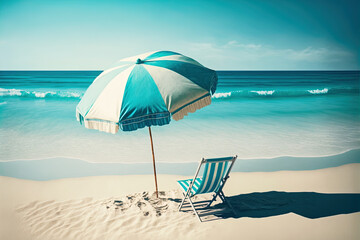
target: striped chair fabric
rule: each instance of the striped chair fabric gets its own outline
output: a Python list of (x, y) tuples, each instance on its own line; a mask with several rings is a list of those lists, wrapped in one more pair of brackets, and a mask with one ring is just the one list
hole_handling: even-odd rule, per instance
[[(191, 196), (198, 194), (214, 192), (217, 192), (221, 185), (222, 180), (226, 175), (229, 169), (230, 164), (229, 163), (234, 157), (225, 157), (227, 158), (208, 159), (204, 159), (205, 165), (203, 173), (203, 177), (196, 178), (191, 190)], [(190, 185), (193, 179), (187, 179), (185, 180), (181, 180), (177, 181), (184, 191), (187, 192)]]

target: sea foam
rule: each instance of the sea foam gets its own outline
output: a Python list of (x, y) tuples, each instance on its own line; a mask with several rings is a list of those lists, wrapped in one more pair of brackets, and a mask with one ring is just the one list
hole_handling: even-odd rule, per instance
[(72, 91), (35, 91), (16, 89), (8, 89), (0, 88), (0, 97), (17, 97), (38, 98), (81, 98), (83, 94), (84, 93)]
[(259, 91), (251, 91), (249, 92), (255, 93), (259, 95), (263, 95), (261, 96), (267, 95), (271, 95), (276, 91), (274, 90), (261, 90)]
[(307, 97), (323, 95), (351, 94), (359, 94), (360, 90), (357, 88), (325, 88), (321, 89), (312, 89), (308, 90), (304, 89), (288, 89), (266, 90), (241, 90), (218, 93), (216, 93), (211, 97), (216, 100), (220, 100), (248, 98), (279, 98), (302, 97)]
[(309, 90), (308, 91), (309, 93), (314, 94), (324, 94), (328, 93), (328, 88), (324, 88), (324, 89), (319, 90), (321, 89)]
[(217, 99), (220, 98), (227, 98), (231, 97), (232, 92), (227, 92), (223, 93), (215, 93), (212, 97)]

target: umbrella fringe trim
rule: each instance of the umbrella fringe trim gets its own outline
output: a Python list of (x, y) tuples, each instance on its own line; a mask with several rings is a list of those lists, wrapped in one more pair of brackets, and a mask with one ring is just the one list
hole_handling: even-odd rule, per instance
[(162, 113), (158, 113), (150, 114), (143, 116), (125, 120), (120, 122), (120, 128), (124, 131), (133, 131), (137, 129), (146, 127), (146, 126), (150, 127), (151, 126), (160, 126), (164, 125), (169, 124), (171, 119), (170, 117), (170, 113), (168, 112), (164, 112)]
[(93, 129), (114, 134), (118, 132), (120, 127), (123, 131), (133, 131), (137, 129), (146, 127), (147, 126), (160, 126), (164, 125), (169, 124), (171, 119), (170, 117), (170, 113), (168, 112), (152, 114), (147, 115), (124, 121), (119, 123), (98, 119), (85, 119), (78, 111), (76, 115), (78, 121), (82, 124), (89, 129)]
[(92, 120), (85, 120), (84, 122), (85, 127), (89, 129), (95, 129), (101, 131), (110, 133), (114, 134), (118, 132), (119, 128), (118, 124), (111, 122), (102, 121)]
[(93, 129), (97, 130), (114, 134), (118, 132), (119, 128), (119, 127), (118, 123), (97, 119), (84, 119), (84, 118), (77, 110), (76, 118), (77, 116), (77, 120), (87, 128), (89, 129)]
[(185, 106), (179, 110), (173, 113), (172, 114), (172, 118), (177, 121), (182, 119), (190, 113), (194, 113), (195, 111), (200, 109), (211, 104), (211, 96), (208, 94), (206, 94), (206, 95), (197, 100), (194, 101), (196, 102), (192, 102)]

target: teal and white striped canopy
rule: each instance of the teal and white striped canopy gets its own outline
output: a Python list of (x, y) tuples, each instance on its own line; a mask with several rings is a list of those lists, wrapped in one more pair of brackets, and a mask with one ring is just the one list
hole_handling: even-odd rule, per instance
[(94, 81), (87, 90), (81, 100), (76, 109), (76, 115), (78, 120), (88, 128), (112, 133), (116, 133), (120, 127), (124, 131), (131, 131), (147, 126), (162, 125), (169, 124), (171, 117), (175, 120), (179, 120), (189, 113), (206, 106), (211, 103), (211, 95), (215, 92), (217, 83), (217, 76), (216, 72), (203, 66), (195, 60), (175, 52), (167, 51), (157, 51), (131, 57), (118, 61), (115, 66), (102, 72)]

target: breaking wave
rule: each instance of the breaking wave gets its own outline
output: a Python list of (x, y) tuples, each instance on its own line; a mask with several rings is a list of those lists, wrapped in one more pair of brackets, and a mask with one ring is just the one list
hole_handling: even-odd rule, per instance
[(286, 97), (299, 97), (314, 96), (325, 95), (348, 94), (360, 94), (360, 89), (332, 89), (324, 88), (322, 89), (298, 90), (243, 90), (233, 91), (220, 93), (216, 93), (211, 97), (214, 99), (219, 99), (217, 100), (225, 99), (248, 98), (256, 98), (258, 97), (263, 98)]
[(324, 94), (328, 93), (328, 89), (326, 88), (325, 88), (321, 90), (320, 89), (312, 90), (308, 90), (309, 93), (314, 94)]
[[(211, 97), (215, 100), (224, 100), (242, 98), (266, 98), (289, 97), (301, 97), (312, 96), (325, 95), (348, 94), (359, 94), (360, 90), (358, 88), (348, 89), (332, 89), (325, 88), (321, 89), (299, 90), (241, 90), (225, 92), (216, 93)], [(56, 91), (46, 90), (42, 91), (40, 90), (36, 90), (8, 89), (0, 88), (0, 97), (18, 97), (23, 98), (46, 99), (56, 98), (65, 99), (81, 99), (84, 93), (81, 90), (77, 91), (68, 91), (64, 90)]]
[(74, 91), (35, 91), (16, 89), (8, 89), (0, 88), (0, 97), (14, 97), (35, 98), (73, 98), (80, 99), (83, 95), (83, 93), (79, 91), (78, 92)]

